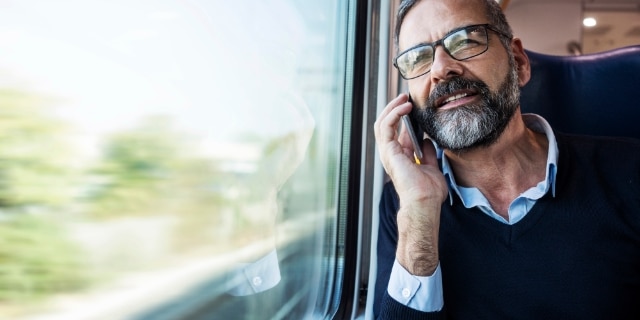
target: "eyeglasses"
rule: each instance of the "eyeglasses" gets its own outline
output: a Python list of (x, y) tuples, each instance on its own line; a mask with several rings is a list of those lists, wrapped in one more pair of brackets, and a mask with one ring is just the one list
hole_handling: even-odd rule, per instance
[(450, 57), (459, 61), (465, 60), (480, 55), (488, 50), (488, 29), (500, 35), (509, 38), (511, 37), (488, 24), (477, 24), (454, 29), (441, 39), (431, 43), (418, 45), (404, 51), (394, 58), (393, 63), (395, 67), (399, 70), (402, 77), (407, 80), (413, 79), (422, 76), (430, 71), (434, 60), (436, 46), (441, 45)]

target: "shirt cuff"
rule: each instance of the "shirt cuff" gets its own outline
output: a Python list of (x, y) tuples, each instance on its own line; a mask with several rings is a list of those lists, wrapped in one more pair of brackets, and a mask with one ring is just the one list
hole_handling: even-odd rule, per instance
[(395, 260), (392, 269), (388, 286), (388, 292), (391, 297), (404, 305), (416, 310), (426, 312), (433, 312), (442, 310), (444, 306), (442, 283), (442, 278), (439, 263), (434, 273), (430, 276), (415, 276), (411, 274)]
[(267, 255), (254, 263), (246, 263), (238, 264), (236, 269), (231, 274), (227, 282), (228, 287), (227, 291), (230, 295), (237, 296), (244, 296), (253, 294), (268, 290), (278, 284), (281, 278), (276, 250), (274, 250)]

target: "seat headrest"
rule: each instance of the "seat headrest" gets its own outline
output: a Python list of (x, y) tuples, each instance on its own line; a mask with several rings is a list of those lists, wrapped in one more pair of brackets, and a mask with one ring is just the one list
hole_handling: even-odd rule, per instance
[(580, 56), (556, 56), (526, 51), (531, 63), (531, 79), (521, 90), (521, 107), (523, 113), (537, 113), (546, 118), (554, 129), (561, 132), (595, 135), (624, 136), (640, 138), (640, 45), (621, 48), (605, 52)]

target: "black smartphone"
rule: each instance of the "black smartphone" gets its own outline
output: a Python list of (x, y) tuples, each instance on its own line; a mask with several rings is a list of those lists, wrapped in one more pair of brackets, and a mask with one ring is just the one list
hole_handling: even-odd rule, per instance
[(419, 164), (422, 157), (422, 148), (424, 136), (424, 132), (419, 124), (416, 120), (415, 113), (415, 107), (411, 98), (409, 93), (409, 102), (412, 103), (413, 108), (411, 114), (402, 116), (402, 120), (408, 132), (414, 148), (414, 156), (417, 163)]

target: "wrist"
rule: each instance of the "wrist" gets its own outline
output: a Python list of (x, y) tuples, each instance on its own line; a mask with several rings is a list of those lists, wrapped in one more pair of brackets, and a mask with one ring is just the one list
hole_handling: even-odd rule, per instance
[(397, 219), (399, 235), (396, 254), (396, 258), (401, 265), (410, 273), (417, 276), (428, 276), (432, 275), (439, 263), (438, 246), (438, 241), (440, 217), (440, 205), (435, 208), (426, 208), (421, 210), (402, 208), (399, 210)]

